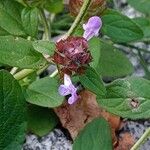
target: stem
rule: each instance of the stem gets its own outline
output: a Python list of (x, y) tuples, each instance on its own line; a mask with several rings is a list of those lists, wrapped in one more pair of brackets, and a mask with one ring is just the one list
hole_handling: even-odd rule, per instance
[(127, 44), (121, 44), (121, 45), (132, 48), (138, 50), (139, 50), (146, 53), (150, 53), (150, 51), (142, 48), (137, 47), (133, 45)]
[(138, 51), (138, 55), (140, 60), (140, 62), (145, 72), (147, 78), (150, 79), (150, 72), (146, 63), (141, 53), (141, 51), (146, 53), (150, 53), (150, 51), (140, 48), (137, 47), (133, 45), (127, 44), (120, 44), (127, 47), (128, 47), (132, 49), (134, 49)]
[(56, 69), (50, 76), (50, 77), (54, 77), (58, 74), (58, 70)]
[(10, 72), (13, 76), (17, 71), (19, 69), (17, 67), (13, 67)]
[(138, 150), (140, 147), (147, 139), (150, 135), (150, 126), (141, 137), (130, 150)]
[(88, 8), (91, 2), (91, 0), (84, 0), (84, 2), (79, 12), (79, 13), (74, 21), (72, 25), (66, 34), (65, 37), (66, 38), (74, 33), (74, 32), (83, 18), (86, 12), (86, 11)]
[(138, 57), (139, 55), (141, 65), (142, 65), (146, 75), (149, 80), (150, 78), (150, 72), (144, 59), (140, 51), (138, 49)]
[(14, 75), (14, 77), (16, 80), (20, 80), (24, 78), (30, 74), (36, 71), (32, 69), (24, 69)]
[(50, 31), (50, 29), (45, 15), (44, 10), (40, 9), (40, 14), (42, 22), (43, 20), (44, 29), (45, 27), (44, 31), (45, 29), (44, 38), (42, 39), (49, 40), (51, 36)]

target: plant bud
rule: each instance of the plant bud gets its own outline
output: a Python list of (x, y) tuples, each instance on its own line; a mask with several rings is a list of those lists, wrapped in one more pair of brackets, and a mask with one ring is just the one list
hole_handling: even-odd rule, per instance
[[(92, 16), (99, 15), (105, 10), (106, 6), (106, 0), (91, 0), (91, 3), (88, 9), (86, 17), (90, 17)], [(72, 16), (77, 16), (80, 10), (80, 9), (83, 4), (84, 0), (70, 0), (69, 3), (69, 9)]]

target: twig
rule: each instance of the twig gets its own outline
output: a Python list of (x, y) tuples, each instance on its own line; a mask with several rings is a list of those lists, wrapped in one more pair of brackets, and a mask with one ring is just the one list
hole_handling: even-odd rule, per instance
[(150, 126), (141, 137), (130, 150), (138, 150), (140, 147), (147, 139), (150, 135)]

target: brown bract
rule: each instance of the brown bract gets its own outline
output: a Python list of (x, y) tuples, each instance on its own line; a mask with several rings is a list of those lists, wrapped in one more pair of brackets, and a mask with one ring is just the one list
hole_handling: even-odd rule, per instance
[(66, 39), (60, 40), (60, 41), (56, 43), (56, 49), (54, 55), (52, 57), (53, 61), (57, 64), (61, 65), (61, 68), (63, 72), (68, 74), (69, 70), (71, 72), (77, 72), (83, 68), (84, 68), (84, 66), (89, 64), (91, 62), (92, 58), (92, 57), (89, 51), (88, 50), (88, 44), (86, 39), (82, 37), (69, 37)]
[[(98, 15), (99, 15), (105, 10), (106, 6), (106, 0), (92, 0), (89, 8), (87, 12), (88, 12), (87, 17)], [(77, 16), (79, 12), (84, 0), (70, 0), (69, 3), (69, 8), (71, 15), (76, 16)]]
[(72, 138), (74, 139), (85, 126), (88, 123), (97, 117), (104, 117), (109, 123), (111, 127), (112, 131), (113, 142), (114, 144), (117, 143), (117, 139), (115, 133), (115, 131), (119, 128), (120, 122), (120, 117), (113, 115), (105, 111), (101, 108), (99, 106), (96, 100), (96, 96), (92, 93), (86, 90), (85, 90), (80, 93), (81, 98), (75, 103), (72, 105), (70, 105), (66, 103), (59, 107), (55, 109), (55, 111), (58, 116), (59, 117), (63, 127), (67, 129), (70, 133)]

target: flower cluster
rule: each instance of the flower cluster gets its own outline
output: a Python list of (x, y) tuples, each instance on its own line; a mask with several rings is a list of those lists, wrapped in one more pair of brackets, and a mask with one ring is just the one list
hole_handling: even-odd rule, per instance
[(85, 65), (89, 63), (92, 59), (90, 52), (88, 50), (88, 44), (86, 39), (82, 37), (70, 37), (64, 40), (60, 40), (57, 44), (56, 42), (56, 50), (53, 56), (53, 61), (58, 64), (60, 64), (63, 72), (71, 74), (73, 72), (77, 72)]
[(77, 89), (72, 83), (69, 75), (66, 75), (69, 74), (71, 74), (74, 70), (74, 72), (78, 72), (81, 69), (86, 65), (87, 65), (91, 62), (92, 58), (92, 57), (88, 49), (88, 42), (86, 42), (92, 38), (92, 37), (97, 36), (98, 36), (100, 28), (101, 28), (102, 24), (102, 22), (100, 18), (96, 16), (94, 16), (90, 18), (86, 24), (83, 24), (83, 26), (84, 32), (83, 37), (68, 37), (67, 39), (61, 40), (60, 41), (56, 43), (56, 50), (53, 56), (52, 57), (54, 62), (62, 66), (62, 71), (65, 73), (67, 72), (68, 73), (66, 74), (64, 74), (64, 84), (60, 85), (59, 90), (59, 94), (63, 96), (71, 95), (68, 100), (69, 105), (70, 104), (73, 104), (79, 97), (77, 94)]

